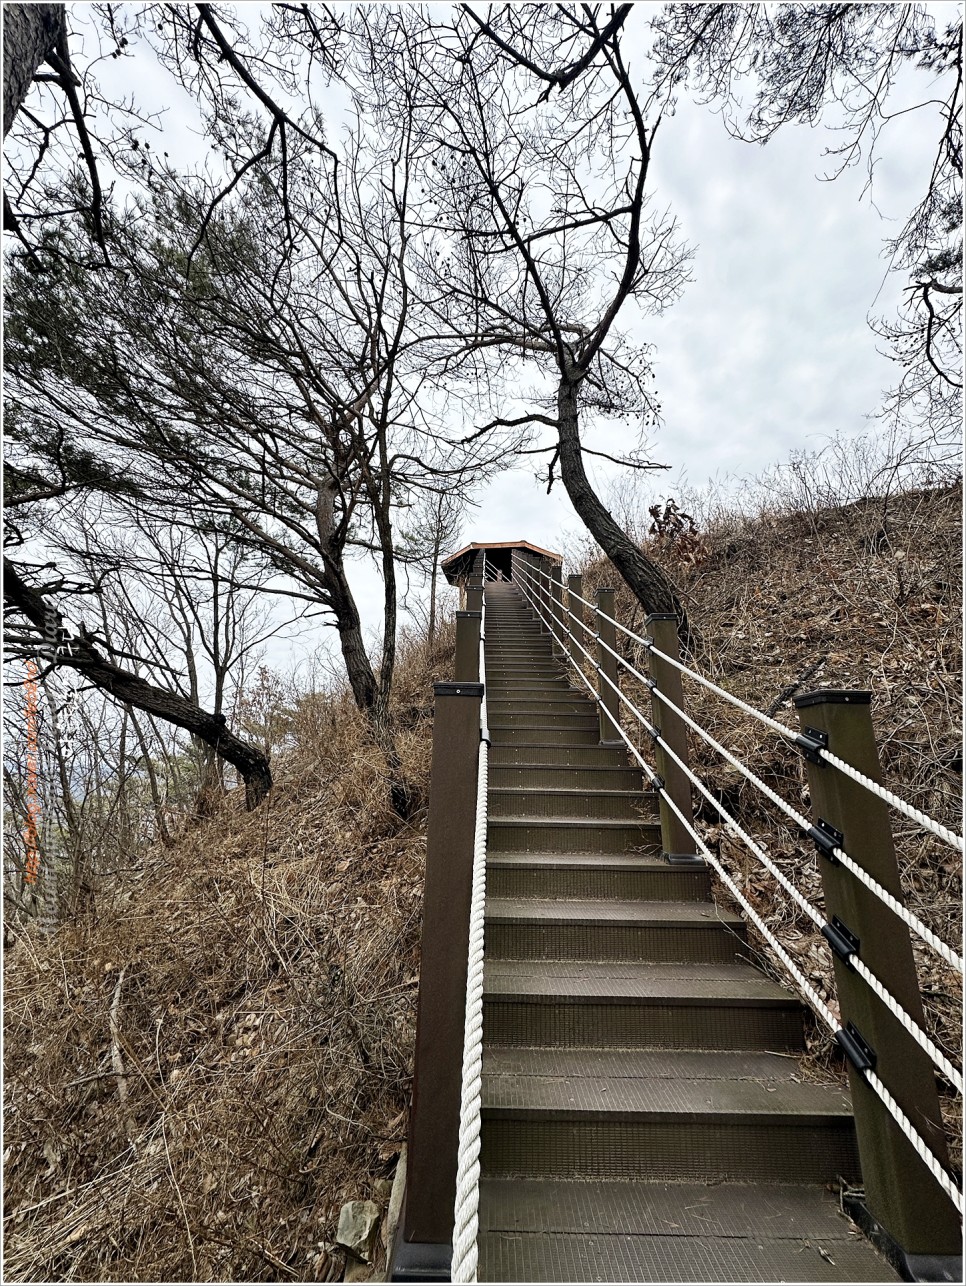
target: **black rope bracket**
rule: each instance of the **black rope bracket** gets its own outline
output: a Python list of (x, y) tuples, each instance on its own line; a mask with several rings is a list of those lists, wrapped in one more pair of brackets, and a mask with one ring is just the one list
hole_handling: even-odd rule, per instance
[(805, 833), (814, 843), (819, 853), (833, 864), (837, 864), (838, 860), (835, 854), (835, 849), (844, 849), (844, 834), (822, 818), (818, 818), (816, 824), (810, 827)]
[(806, 726), (803, 732), (795, 736), (794, 743), (802, 751), (805, 758), (810, 762), (817, 764), (822, 764), (821, 751), (827, 749), (829, 745), (829, 738), (827, 732)]
[(850, 1020), (845, 1027), (835, 1032), (834, 1038), (848, 1061), (865, 1080), (867, 1071), (875, 1070), (877, 1059), (875, 1051), (866, 1041), (856, 1026)]
[(853, 958), (859, 954), (860, 941), (837, 916), (833, 916), (831, 921), (822, 926), (821, 933), (836, 956), (850, 969), (854, 970)]

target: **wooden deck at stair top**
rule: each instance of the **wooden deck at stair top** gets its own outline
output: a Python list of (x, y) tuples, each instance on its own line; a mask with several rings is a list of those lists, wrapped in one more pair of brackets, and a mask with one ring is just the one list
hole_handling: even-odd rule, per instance
[(804, 1040), (800, 1000), (759, 972), (747, 958), (743, 923), (730, 907), (714, 900), (707, 870), (670, 866), (661, 856), (655, 801), (622, 749), (598, 744), (596, 706), (572, 686), (516, 585), (495, 582), (486, 586), (486, 680), (491, 733), (479, 1281), (829, 1281), (897, 1281), (897, 1275), (841, 1214), (827, 1184), (860, 1178), (850, 1106), (841, 1088), (802, 1083), (797, 1059)]

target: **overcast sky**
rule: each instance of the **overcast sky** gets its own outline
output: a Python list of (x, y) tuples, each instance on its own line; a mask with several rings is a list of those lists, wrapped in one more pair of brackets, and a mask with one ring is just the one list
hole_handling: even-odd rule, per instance
[[(660, 495), (674, 494), (682, 479), (699, 488), (711, 479), (728, 488), (730, 478), (754, 475), (797, 449), (819, 448), (830, 436), (864, 433), (895, 368), (878, 353), (868, 314), (894, 315), (902, 281), (887, 275), (881, 241), (896, 231), (921, 194), (935, 153), (938, 113), (921, 110), (891, 122), (880, 143), (874, 190), (861, 196), (867, 175), (861, 165), (829, 183), (820, 180), (830, 169), (823, 150), (838, 140), (825, 128), (785, 127), (764, 147), (731, 139), (716, 114), (682, 97), (674, 117), (663, 120), (653, 155), (650, 180), (656, 209), (668, 208), (677, 217), (683, 237), (695, 247), (692, 284), (664, 316), (635, 323), (634, 335), (655, 345), (657, 386), (665, 422), (651, 437), (651, 458), (671, 468), (648, 483)], [(469, 515), (463, 541), (527, 539), (548, 548), (574, 548), (581, 527), (559, 482), (550, 496), (527, 465), (503, 473), (480, 494), (480, 508)], [(205, 151), (202, 139), (185, 132), (194, 114), (189, 100), (143, 58), (132, 58), (105, 67), (142, 100), (161, 93), (168, 109), (162, 146)], [(375, 570), (361, 565), (352, 578), (365, 623), (372, 632), (381, 618), (381, 589)], [(652, 4), (638, 3), (629, 27), (627, 46), (634, 64), (634, 25), (643, 35)], [(618, 451), (628, 448), (627, 431), (614, 426), (593, 444)], [(928, 75), (909, 70), (903, 93), (922, 98)], [(929, 6), (943, 25), (955, 16), (956, 4)], [(606, 469), (593, 470), (598, 485), (606, 490)], [(281, 644), (270, 659), (281, 661)]]

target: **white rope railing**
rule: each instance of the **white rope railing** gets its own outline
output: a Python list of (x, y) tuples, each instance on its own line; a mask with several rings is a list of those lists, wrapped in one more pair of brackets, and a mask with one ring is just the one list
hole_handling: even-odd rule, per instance
[[(467, 987), (464, 1032), (451, 1281), (458, 1283), (476, 1283), (478, 1279), (478, 1259), (480, 1148), (482, 1104), (482, 1055), (485, 903), (486, 895), (486, 849), (488, 814), (488, 757), (489, 741), (485, 659), (486, 609), (484, 588), (480, 635), (479, 672), (483, 687), (481, 707), (477, 794), (468, 949)], [(484, 586), (487, 580), (486, 558), (484, 553)]]
[[(678, 806), (634, 745), (617, 719), (608, 711), (539, 607), (531, 599), (531, 604), (612, 722), (626, 745), (656, 786), (667, 804), (681, 821), (708, 862), (716, 871), (781, 961), (807, 1001), (836, 1037), (841, 1030), (831, 1011), (794, 963), (779, 941), (754, 909), (721, 863), (714, 855), (689, 819)], [(963, 1212), (963, 1196), (951, 1177), (916, 1130), (880, 1078), (868, 1067), (859, 1072), (871, 1086), (959, 1212)], [(855, 954), (848, 961), (962, 1093), (962, 1075), (901, 1007), (895, 999)], [(593, 661), (575, 636), (561, 624), (562, 630), (612, 687), (645, 727), (695, 783), (704, 788), (687, 766), (634, 705)], [(826, 926), (819, 915), (776, 870), (772, 868), (820, 928)], [(643, 680), (654, 692), (658, 691), (649, 681)], [(715, 802), (715, 807), (726, 817), (725, 811)], [(733, 823), (744, 838), (757, 848)], [(567, 608), (573, 620), (578, 620)]]
[[(840, 847), (832, 846), (830, 851), (858, 880), (881, 900), (911, 929), (952, 967), (962, 974), (964, 970), (964, 958), (941, 939), (921, 920), (861, 867)], [(667, 706), (784, 812), (803, 832), (812, 833), (811, 824), (790, 804), (774, 791), (713, 737), (656, 687), (655, 694)]]
[[(568, 589), (568, 593), (618, 629), (621, 633), (734, 706), (757, 720), (791, 743), (796, 745), (799, 734), (779, 721), (759, 710), (690, 667), (659, 649), (652, 640), (642, 637), (578, 594)], [(813, 751), (821, 760), (836, 768), (918, 825), (961, 853), (966, 853), (966, 837), (958, 834), (907, 802), (890, 790), (853, 767), (825, 747), (819, 747)], [(544, 572), (539, 572), (544, 579), (551, 580)]]
[(941, 939), (921, 920), (851, 858), (845, 851), (838, 847), (833, 847), (831, 851), (833, 856), (861, 883), (873, 893), (899, 918), (911, 929), (938, 955), (957, 972), (964, 974), (964, 958)]
[[(764, 867), (788, 893), (821, 932), (829, 927), (828, 923), (720, 803), (688, 765), (661, 736), (658, 730), (606, 674), (601, 671), (602, 676), (654, 740), (678, 766), (689, 780), (714, 807), (730, 830), (741, 839)], [(852, 954), (847, 961), (866, 981), (906, 1030), (962, 1094), (963, 1090), (963, 1075), (856, 954)], [(660, 692), (631, 665), (624, 660), (625, 667), (659, 696)], [(589, 654), (572, 632), (562, 626), (563, 632), (590, 661)], [(802, 829), (809, 830), (808, 823), (788, 805), (789, 809)], [(630, 743), (618, 723), (612, 719), (625, 742)], [(573, 621), (580, 621), (569, 609), (565, 609)], [(679, 707), (668, 702), (677, 713), (683, 714)], [(750, 774), (753, 781), (763, 786), (754, 775)], [(599, 704), (599, 699), (588, 682), (589, 687)], [(659, 779), (647, 769), (653, 780)], [(609, 651), (606, 644), (598, 640)]]
[[(680, 768), (692, 783), (714, 807), (725, 823), (749, 848), (768, 871), (798, 904), (822, 934), (830, 925), (816, 909), (772, 862), (763, 851), (705, 786), (687, 764), (659, 734), (656, 729), (649, 728), (656, 741), (661, 744), (665, 752)], [(858, 973), (893, 1014), (909, 1034), (946, 1076), (959, 1092), (964, 1093), (963, 1074), (951, 1061), (872, 972), (856, 952), (848, 954), (846, 964)]]
[(906, 802), (887, 788), (861, 772), (826, 748), (822, 747), (816, 751), (820, 758), (890, 805), (898, 811), (960, 852), (966, 852), (964, 838)]
[[(741, 773), (805, 832), (811, 833), (811, 824), (791, 805), (774, 791), (709, 733), (692, 719), (664, 693), (599, 636), (595, 636), (602, 647), (636, 678), (654, 692), (656, 696)], [(832, 846), (831, 853), (862, 883), (891, 909), (911, 929), (952, 967), (961, 973), (965, 970), (963, 957), (941, 939), (920, 919), (854, 861), (842, 848)], [(654, 653), (668, 659), (665, 654), (654, 648)]]
[[(669, 796), (665, 795), (666, 801), (682, 822), (709, 863), (715, 870), (788, 971), (801, 993), (835, 1037), (842, 1030), (830, 1009), (794, 964), (778, 940), (747, 900), (721, 863), (710, 850), (691, 822)], [(882, 1081), (870, 1067), (859, 1072), (877, 1095), (915, 1150), (961, 1215), (964, 1208), (963, 1195), (950, 1174), (934, 1154)]]

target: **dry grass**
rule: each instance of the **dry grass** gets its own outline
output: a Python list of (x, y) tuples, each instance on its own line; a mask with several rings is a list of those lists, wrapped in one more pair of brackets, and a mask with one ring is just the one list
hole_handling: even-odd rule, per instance
[[(679, 554), (672, 540), (650, 547), (682, 584), (689, 614), (700, 636), (690, 662), (701, 672), (760, 710), (776, 704), (775, 718), (796, 727), (789, 689), (801, 682), (800, 692), (819, 687), (871, 689), (872, 711), (886, 784), (898, 794), (956, 831), (962, 831), (961, 618), (962, 484), (837, 507), (789, 511), (766, 509), (752, 517), (721, 513), (703, 530), (697, 557), (690, 541)], [(704, 838), (825, 1000), (835, 1003), (831, 955), (812, 924), (723, 825), (708, 801), (696, 801)], [(691, 734), (691, 758), (717, 799), (760, 841), (774, 862), (821, 910), (822, 894), (816, 851), (764, 796), (695, 734)], [(893, 828), (906, 904), (946, 941), (962, 949), (962, 861), (957, 853), (893, 812)], [(776, 734), (692, 682), (685, 685), (691, 715), (799, 811), (808, 814), (810, 802), (804, 761)], [(962, 1064), (962, 980), (914, 935), (913, 941), (929, 1032), (943, 1050)], [(616, 616), (641, 632), (642, 610), (607, 564), (589, 562), (584, 585), (619, 584)], [(937, 1073), (954, 1164), (962, 1166), (962, 1100)], [(841, 1067), (822, 1031), (811, 1032), (808, 1075), (841, 1075)], [(783, 971), (753, 933), (753, 942), (763, 966), (780, 978)], [(624, 640), (627, 657), (646, 671), (642, 650)]]
[(396, 696), (400, 752), (422, 808), (406, 827), (389, 811), (384, 763), (350, 700), (310, 696), (299, 703), (292, 724), (295, 748), (280, 761), (270, 802), (253, 816), (241, 812), (236, 797), (169, 851), (154, 853), (137, 882), (118, 883), (95, 919), (67, 925), (47, 940), (27, 933), (6, 959), (6, 1279), (29, 1281), (138, 1280), (325, 1280), (341, 1277), (345, 1262), (332, 1245), (340, 1206), (345, 1200), (372, 1197), (383, 1204), (405, 1129), (410, 1077), (431, 733), (430, 684), (451, 670), (454, 637), (448, 629), (430, 657), (423, 646), (406, 648)]

